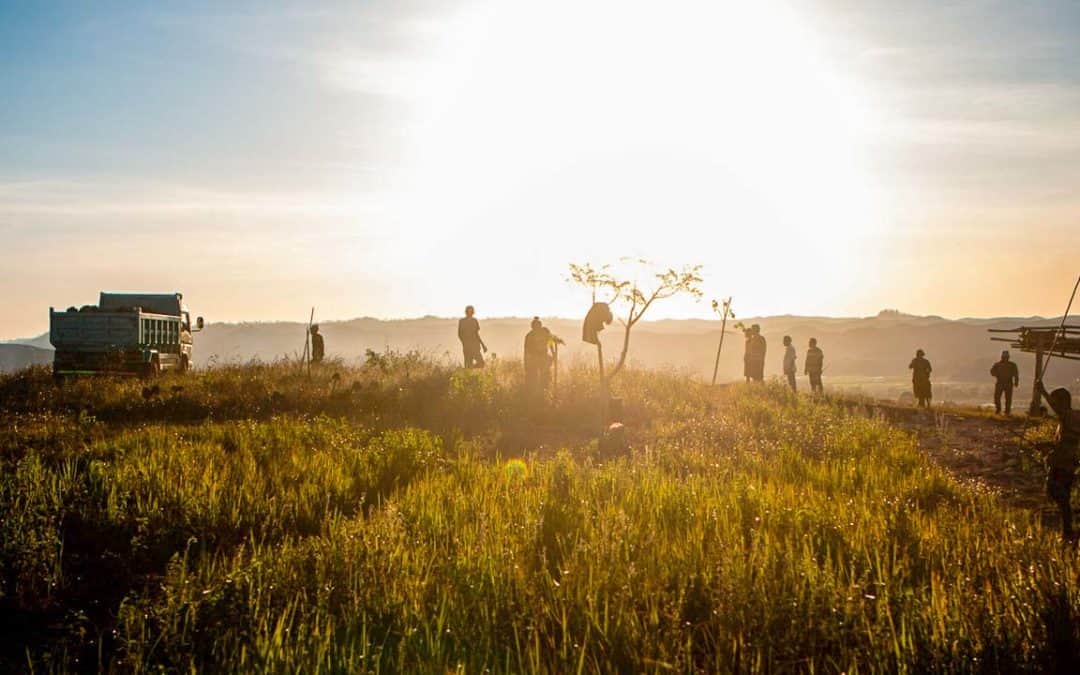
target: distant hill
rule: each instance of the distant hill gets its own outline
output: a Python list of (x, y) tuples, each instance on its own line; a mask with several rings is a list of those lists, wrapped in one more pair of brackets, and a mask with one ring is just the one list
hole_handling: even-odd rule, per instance
[(0, 345), (0, 373), (11, 372), (35, 365), (51, 364), (53, 357), (52, 349), (44, 349), (27, 344), (8, 343)]
[[(910, 375), (907, 366), (917, 348), (924, 348), (934, 367), (935, 383), (951, 382), (980, 387), (979, 391), (953, 395), (958, 399), (986, 397), (983, 389), (990, 386), (988, 370), (1005, 344), (991, 341), (987, 329), (1034, 325), (1055, 325), (1061, 320), (1037, 317), (944, 319), (887, 311), (873, 317), (845, 318), (786, 315), (740, 319), (745, 325), (759, 323), (768, 342), (767, 376), (781, 374), (782, 335), (791, 335), (798, 349), (800, 368), (808, 339), (816, 336), (826, 355), (826, 383), (844, 381), (853, 385), (887, 384), (892, 388), (881, 393), (891, 397)], [(456, 335), (456, 318), (425, 317), (405, 320), (358, 319), (320, 323), (329, 356), (352, 361), (363, 358), (367, 350), (417, 350), (433, 357), (458, 360), (461, 350)], [(711, 376), (719, 335), (719, 321), (693, 320), (642, 321), (633, 333), (630, 352), (632, 363), (655, 368), (673, 368)], [(219, 362), (273, 361), (285, 357), (298, 357), (304, 348), (305, 324), (271, 321), (267, 323), (213, 323), (196, 336), (195, 365)], [(520, 359), (523, 339), (529, 328), (529, 318), (481, 318), (482, 334), (491, 351), (500, 358)], [(580, 320), (544, 318), (545, 324), (568, 343), (560, 355), (564, 363), (579, 361), (591, 364), (596, 357), (593, 346), (580, 342)], [(742, 334), (730, 324), (719, 366), (721, 381), (742, 379)], [(0, 369), (7, 370), (31, 363), (48, 362), (48, 352), (23, 350), (0, 361)], [(1055, 383), (1076, 383), (1080, 376), (1080, 362), (1055, 361), (1049, 378)], [(621, 345), (621, 326), (615, 323), (602, 332), (606, 354), (614, 359)], [(1030, 386), (1034, 360), (1026, 354), (1013, 353), (1021, 371), (1023, 390)], [(21, 345), (48, 346), (47, 336), (40, 336)]]
[[(952, 320), (935, 317), (890, 314), (861, 318), (783, 316), (743, 319), (744, 324), (759, 323), (769, 346), (766, 375), (780, 375), (783, 335), (791, 335), (798, 349), (800, 365), (809, 337), (817, 337), (826, 355), (826, 378), (851, 378), (857, 380), (905, 381), (909, 376), (907, 366), (917, 348), (923, 348), (934, 365), (936, 381), (990, 384), (988, 370), (1006, 344), (991, 341), (987, 328), (1007, 328), (1022, 325), (1055, 325), (1059, 320), (1034, 317)], [(461, 355), (456, 333), (456, 319), (427, 317), (418, 319), (385, 321), (367, 318), (321, 324), (329, 355), (351, 360), (362, 358), (366, 350), (415, 350), (456, 361)], [(720, 335), (719, 322), (702, 320), (666, 320), (641, 323), (632, 334), (631, 361), (647, 367), (668, 367), (710, 376)], [(269, 360), (302, 353), (305, 325), (297, 323), (213, 324), (197, 337), (197, 365), (212, 360), (224, 361)], [(520, 358), (523, 338), (529, 327), (529, 318), (493, 318), (481, 320), (482, 334), (492, 353), (504, 358)], [(567, 342), (560, 355), (567, 362), (578, 360), (591, 364), (596, 357), (593, 346), (580, 342), (580, 321), (545, 317), (544, 323)], [(720, 364), (720, 380), (728, 381), (742, 378), (742, 333), (729, 325)], [(1073, 383), (1080, 377), (1080, 362), (1056, 361), (1051, 372), (1052, 380)], [(621, 345), (621, 325), (613, 324), (602, 333), (606, 354), (614, 359)], [(1020, 353), (1013, 354), (1028, 385), (1033, 367), (1033, 357)]]

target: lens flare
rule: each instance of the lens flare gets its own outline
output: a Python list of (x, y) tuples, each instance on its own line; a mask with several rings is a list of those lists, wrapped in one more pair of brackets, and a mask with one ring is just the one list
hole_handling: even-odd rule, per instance
[(503, 467), (503, 473), (508, 480), (524, 480), (528, 475), (528, 467), (525, 461), (519, 458), (515, 458), (507, 461)]

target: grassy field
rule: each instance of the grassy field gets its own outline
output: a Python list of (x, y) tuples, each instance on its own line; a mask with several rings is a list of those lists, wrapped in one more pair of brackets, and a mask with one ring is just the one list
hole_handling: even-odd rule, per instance
[(587, 371), (563, 373), (557, 397), (541, 405), (523, 393), (516, 363), (478, 372), (460, 372), (413, 356), (388, 354), (353, 369), (331, 364), (307, 379), (284, 366), (224, 367), (158, 383), (156, 392), (137, 380), (74, 380), (57, 388), (43, 369), (0, 378), (0, 623), (0, 670), (354, 672), (945, 672), (1037, 670), (1074, 667), (1080, 639), (1080, 563), (1032, 513), (1010, 507), (980, 484), (955, 480), (931, 461), (905, 432), (839, 403), (793, 396), (781, 388), (738, 385), (716, 390), (675, 374), (628, 371), (615, 387), (625, 402), (630, 448), (599, 447), (600, 399)]

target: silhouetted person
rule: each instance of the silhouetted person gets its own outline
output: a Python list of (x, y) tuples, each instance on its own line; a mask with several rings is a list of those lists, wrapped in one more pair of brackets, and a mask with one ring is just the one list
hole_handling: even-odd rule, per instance
[(764, 378), (764, 366), (767, 348), (766, 340), (760, 333), (760, 328), (759, 324), (753, 324), (746, 334), (746, 343), (744, 355), (744, 375), (747, 381), (754, 381), (761, 382)]
[(325, 353), (324, 340), (323, 336), (319, 333), (319, 326), (316, 324), (311, 326), (310, 330), (311, 336), (311, 363), (318, 364), (323, 361)]
[(753, 359), (751, 341), (753, 333), (752, 329), (746, 329), (744, 332), (744, 378), (746, 382), (752, 381), (752, 376), (753, 370), (752, 365)]
[(1063, 536), (1068, 540), (1075, 541), (1075, 535), (1072, 529), (1071, 492), (1078, 463), (1080, 448), (1080, 411), (1072, 410), (1070, 392), (1064, 388), (1058, 388), (1048, 393), (1040, 379), (1035, 384), (1058, 418), (1058, 425), (1053, 446), (1046, 458), (1047, 476), (1047, 493), (1049, 498), (1058, 504), (1062, 517)]
[(485, 365), (482, 353), (486, 353), (488, 349), (480, 337), (480, 329), (478, 321), (474, 316), (475, 311), (474, 306), (470, 305), (465, 308), (465, 316), (459, 320), (458, 329), (458, 335), (463, 347), (465, 368), (481, 368)]
[(913, 393), (919, 407), (929, 407), (932, 397), (932, 389), (930, 379), (932, 368), (930, 363), (925, 357), (925, 353), (922, 349), (918, 349), (915, 357), (910, 363), (908, 368), (912, 370), (913, 382)]
[(1003, 393), (1005, 400), (1005, 415), (1011, 414), (1013, 388), (1019, 385), (1019, 377), (1017, 365), (1011, 361), (1009, 351), (1002, 351), (1000, 360), (992, 366), (990, 373), (995, 379), (995, 385), (994, 398), (996, 413), (1001, 415), (1002, 409), (1001, 401)]
[(804, 364), (804, 371), (809, 377), (811, 389), (812, 393), (823, 393), (822, 377), (824, 356), (822, 350), (817, 347), (817, 342), (816, 338), (810, 338)]
[(791, 389), (796, 392), (796, 351), (792, 343), (792, 338), (789, 336), (783, 336), (783, 343), (785, 350), (783, 361), (783, 372)]
[(539, 318), (535, 316), (531, 323), (531, 329), (524, 338), (524, 362), (527, 388), (531, 391), (541, 393), (545, 391), (550, 383), (551, 375), (550, 370), (553, 359), (552, 349), (554, 339), (549, 329), (543, 326)]

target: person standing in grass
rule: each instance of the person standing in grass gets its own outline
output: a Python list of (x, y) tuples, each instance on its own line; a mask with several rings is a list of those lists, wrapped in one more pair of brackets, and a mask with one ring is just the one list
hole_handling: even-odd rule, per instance
[(908, 368), (912, 370), (913, 382), (913, 393), (919, 407), (929, 407), (932, 397), (932, 389), (930, 379), (932, 368), (930, 362), (926, 359), (924, 350), (918, 349), (915, 357), (910, 363)]
[(1004, 393), (1005, 403), (1005, 415), (1011, 415), (1013, 388), (1020, 385), (1017, 365), (1010, 360), (1010, 354), (1008, 350), (1002, 351), (1000, 360), (992, 366), (990, 373), (995, 379), (994, 403), (997, 415), (1002, 413), (1002, 396)]
[(746, 333), (746, 343), (744, 355), (744, 376), (748, 382), (752, 381), (761, 382), (764, 378), (764, 366), (767, 348), (766, 340), (761, 334), (759, 325), (754, 323)]
[(325, 354), (324, 337), (320, 334), (318, 324), (313, 324), (310, 329), (311, 337), (311, 362), (314, 364), (319, 364), (323, 361)]
[(796, 351), (792, 343), (792, 338), (789, 336), (783, 336), (783, 343), (785, 350), (783, 361), (783, 372), (792, 391), (796, 391), (796, 374), (797, 370), (796, 363)]
[(753, 358), (752, 350), (753, 350), (752, 344), (753, 328), (744, 330), (744, 377), (747, 384), (752, 380), (753, 370), (752, 366)]
[(760, 325), (754, 323), (753, 328), (754, 333), (752, 337), (752, 341), (754, 345), (754, 379), (759, 382), (764, 382), (764, 371), (767, 349), (767, 341), (761, 333)]
[(1058, 418), (1058, 425), (1053, 446), (1046, 458), (1048, 497), (1058, 505), (1061, 512), (1063, 537), (1069, 541), (1076, 541), (1076, 535), (1072, 528), (1071, 494), (1080, 455), (1080, 412), (1072, 409), (1070, 392), (1064, 388), (1058, 388), (1048, 393), (1040, 379), (1035, 384)]
[(465, 316), (459, 320), (458, 329), (458, 335), (463, 347), (464, 363), (465, 368), (481, 368), (485, 365), (482, 353), (489, 351), (480, 336), (480, 329), (478, 321), (474, 315), (476, 310), (470, 305), (465, 308)]
[(538, 317), (534, 317), (531, 323), (531, 330), (526, 334), (524, 342), (524, 363), (526, 379), (526, 386), (529, 391), (538, 394), (543, 394), (547, 389), (551, 379), (551, 366), (553, 359), (553, 337), (549, 329), (543, 326), (541, 321)]
[(809, 344), (804, 363), (804, 371), (809, 377), (812, 394), (823, 394), (822, 376), (823, 368), (823, 351), (818, 347), (816, 338), (809, 338)]

